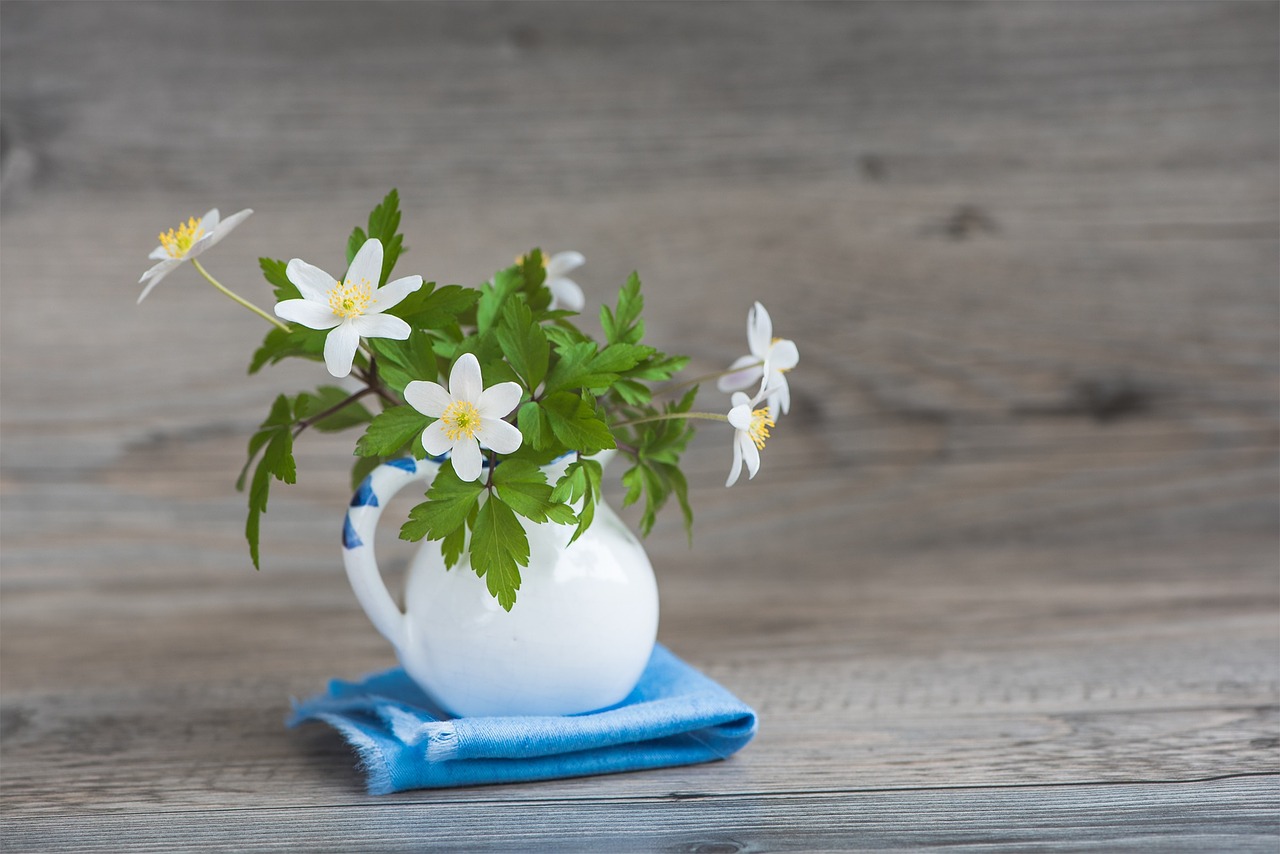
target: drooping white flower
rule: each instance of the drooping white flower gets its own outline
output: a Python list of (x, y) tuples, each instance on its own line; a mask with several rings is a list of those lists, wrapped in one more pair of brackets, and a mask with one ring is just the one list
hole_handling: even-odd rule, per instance
[(146, 271), (138, 281), (146, 284), (138, 299), (139, 304), (160, 281), (185, 261), (192, 260), (219, 242), (252, 213), (251, 209), (242, 210), (223, 221), (217, 208), (209, 210), (201, 219), (192, 217), (174, 229), (159, 235), (160, 245), (150, 253), (148, 257), (159, 262)]
[(473, 354), (467, 353), (459, 357), (451, 370), (448, 390), (435, 382), (412, 381), (404, 389), (405, 400), (420, 413), (437, 419), (423, 431), (422, 440), (425, 451), (435, 457), (450, 451), (455, 472), (461, 480), (471, 482), (479, 478), (482, 468), (481, 446), (501, 454), (513, 453), (521, 446), (523, 437), (518, 428), (503, 420), (519, 403), (522, 393), (520, 385), (514, 382), (501, 382), (485, 390), (479, 362)]
[(728, 414), (729, 423), (734, 427), (733, 448), (733, 462), (725, 487), (731, 487), (739, 478), (742, 465), (746, 465), (750, 478), (754, 478), (760, 467), (760, 454), (775, 422), (771, 416), (769, 408), (753, 408), (761, 401), (763, 394), (752, 399), (742, 392), (735, 392), (731, 398), (732, 407)]
[(790, 404), (790, 393), (785, 374), (798, 364), (798, 349), (792, 340), (773, 337), (771, 318), (761, 303), (756, 302), (748, 314), (747, 333), (750, 354), (739, 358), (729, 367), (731, 372), (720, 378), (716, 386), (723, 392), (747, 389), (759, 382), (760, 391), (766, 394), (769, 403), (770, 417), (775, 418), (781, 413), (788, 413)]
[(411, 327), (403, 319), (383, 313), (420, 288), (424, 280), (418, 275), (400, 278), (379, 288), (384, 252), (380, 240), (370, 237), (354, 256), (343, 282), (337, 281), (326, 272), (297, 258), (291, 260), (286, 268), (286, 276), (298, 289), (303, 298), (280, 301), (274, 308), (278, 317), (318, 330), (332, 329), (326, 338), (324, 352), (326, 366), (333, 377), (345, 377), (350, 374), (354, 357), (361, 337), (370, 338), (378, 337), (404, 340), (411, 334)]
[(580, 253), (566, 250), (544, 258), (546, 270), (546, 286), (553, 296), (549, 309), (565, 309), (575, 311), (581, 311), (585, 305), (585, 298), (581, 287), (574, 281), (568, 278), (566, 274), (585, 264), (585, 257)]

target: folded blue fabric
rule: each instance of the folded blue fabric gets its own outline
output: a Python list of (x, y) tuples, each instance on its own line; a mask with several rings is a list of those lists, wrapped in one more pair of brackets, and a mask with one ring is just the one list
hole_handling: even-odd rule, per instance
[(442, 711), (399, 667), (356, 682), (332, 681), (326, 693), (295, 704), (289, 727), (314, 719), (334, 726), (358, 752), (370, 794), (384, 794), (403, 790), (539, 780), (684, 765), (726, 758), (748, 743), (756, 732), (756, 713), (719, 685), (657, 644), (638, 685), (623, 702), (606, 710), (571, 716), (489, 717), (452, 717)]

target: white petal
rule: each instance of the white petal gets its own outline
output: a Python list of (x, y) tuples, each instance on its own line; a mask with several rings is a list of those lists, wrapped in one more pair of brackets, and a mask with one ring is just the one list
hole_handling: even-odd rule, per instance
[(244, 209), (229, 217), (215, 226), (202, 241), (208, 240), (202, 251), (218, 243), (228, 235), (242, 222), (253, 213), (252, 209)]
[(552, 294), (551, 309), (564, 309), (580, 312), (585, 305), (585, 297), (583, 292), (576, 282), (566, 278), (548, 279), (546, 284)]
[(303, 298), (313, 301), (327, 303), (329, 292), (339, 284), (330, 274), (298, 258), (293, 258), (286, 267), (286, 276), (298, 289)]
[(452, 401), (448, 391), (438, 384), (430, 381), (412, 381), (406, 385), (403, 393), (406, 402), (419, 412), (430, 417), (439, 418)]
[(335, 314), (327, 305), (302, 299), (292, 299), (278, 302), (274, 308), (275, 314), (282, 319), (297, 323), (312, 329), (323, 330), (333, 328), (342, 322), (342, 318)]
[(560, 278), (569, 272), (585, 264), (585, 257), (580, 253), (573, 251), (566, 251), (551, 255), (547, 262), (546, 271), (547, 279)]
[(220, 214), (218, 209), (214, 208), (206, 212), (200, 219), (199, 225), (202, 231), (206, 234), (210, 233), (220, 225)]
[(440, 421), (435, 421), (426, 428), (422, 435), (423, 446), (427, 453), (433, 456), (439, 456), (453, 449), (454, 443), (445, 433), (445, 425)]
[(167, 259), (155, 265), (146, 272), (138, 282), (147, 282), (137, 301), (139, 304), (159, 282), (182, 263), (182, 259)]
[(395, 280), (376, 290), (370, 303), (369, 313), (382, 312), (400, 303), (405, 297), (421, 288), (423, 280), (419, 274)]
[(753, 479), (760, 467), (760, 455), (759, 450), (753, 441), (746, 435), (740, 435), (739, 439), (739, 443), (744, 460), (749, 474), (749, 478)]
[(508, 454), (513, 453), (521, 446), (523, 439), (521, 432), (516, 427), (505, 421), (492, 418), (482, 417), (481, 426), (476, 435), (480, 442), (486, 447), (500, 454)]
[(766, 356), (772, 340), (772, 325), (770, 315), (761, 303), (757, 302), (749, 312), (747, 333), (749, 349), (753, 355), (762, 358)]
[(733, 461), (730, 473), (726, 482), (726, 487), (730, 487), (739, 479), (742, 462), (742, 452), (738, 436), (735, 432), (733, 443)]
[(771, 345), (767, 361), (770, 368), (783, 371), (793, 369), (798, 363), (798, 349), (793, 341), (786, 339), (782, 339)]
[(517, 405), (523, 392), (519, 384), (512, 382), (504, 382), (495, 385), (483, 391), (476, 402), (476, 407), (482, 418), (500, 419), (509, 414)]
[(480, 475), (482, 468), (482, 456), (478, 444), (473, 440), (467, 439), (454, 445), (451, 457), (455, 472), (460, 480), (467, 482), (475, 481)]
[(484, 389), (481, 371), (478, 361), (474, 354), (464, 353), (455, 363), (450, 373), (449, 388), (453, 399), (475, 403)]
[(745, 355), (736, 360), (728, 369), (732, 372), (724, 375), (717, 382), (717, 388), (722, 392), (727, 392), (749, 388), (759, 382), (763, 374), (760, 357), (752, 355)]
[(158, 260), (167, 259), (171, 257), (166, 249), (162, 245), (155, 248), (148, 256), (149, 259)]
[(374, 288), (378, 287), (381, 280), (381, 276), (383, 260), (383, 246), (378, 238), (369, 238), (361, 247), (353, 259), (346, 275), (346, 280), (358, 284), (365, 280)]
[(350, 374), (355, 353), (359, 344), (359, 335), (355, 328), (349, 323), (341, 323), (330, 331), (326, 339), (324, 349), (324, 359), (329, 372), (335, 377), (342, 378)]
[(408, 323), (402, 319), (392, 315), (372, 314), (368, 314), (350, 319), (352, 323), (362, 337), (372, 338), (376, 337), (403, 340), (408, 338), (412, 330)]
[(752, 416), (752, 410), (749, 403), (738, 403), (737, 398), (741, 395), (735, 394), (735, 405), (730, 411), (727, 416), (729, 423), (738, 431), (743, 431), (748, 430), (751, 424)]
[(778, 373), (778, 381), (765, 391), (769, 401), (770, 417), (776, 420), (780, 414), (789, 413), (790, 401), (789, 386), (784, 376)]

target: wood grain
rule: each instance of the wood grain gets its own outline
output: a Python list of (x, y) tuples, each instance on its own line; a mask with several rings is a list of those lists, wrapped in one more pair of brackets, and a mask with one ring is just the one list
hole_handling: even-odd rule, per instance
[[(362, 849), (805, 851), (936, 846), (1174, 850), (1274, 849), (1280, 751), (1279, 613), (1280, 127), (1275, 3), (672, 4), (6, 3), (0, 33), (0, 799), (4, 850)], [(530, 245), (582, 250), (588, 300), (599, 303), (636, 268), (644, 279), (655, 342), (690, 355), (699, 374), (739, 355), (746, 306), (760, 298), (801, 351), (792, 412), (773, 433), (759, 478), (724, 491), (725, 437), (704, 429), (687, 459), (698, 525), (692, 550), (671, 518), (646, 542), (663, 592), (662, 640), (759, 710), (761, 736), (727, 763), (607, 777), (368, 798), (341, 739), (323, 728), (282, 729), (288, 699), (392, 662), (341, 576), (334, 532), (347, 496), (348, 437), (305, 435), (298, 448), (300, 484), (276, 492), (264, 524), (264, 571), (252, 573), (241, 538), (244, 499), (231, 488), (248, 436), (274, 397), (325, 381), (304, 365), (243, 377), (263, 325), (180, 270), (137, 308), (135, 282), (158, 229), (212, 205), (258, 212), (208, 259), (213, 272), (261, 303), (256, 256), (300, 256), (337, 267), (348, 231), (390, 185), (403, 192), (409, 270), (443, 282), (478, 282)], [(379, 551), (402, 568), (411, 551), (388, 536)]]

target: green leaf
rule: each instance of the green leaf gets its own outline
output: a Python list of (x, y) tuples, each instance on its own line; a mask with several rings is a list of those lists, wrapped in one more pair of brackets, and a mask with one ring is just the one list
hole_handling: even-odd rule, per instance
[(437, 362), (430, 337), (420, 329), (414, 329), (406, 340), (379, 338), (368, 339), (368, 343), (377, 358), (378, 375), (398, 392), (402, 392), (407, 384), (414, 381), (434, 381), (437, 376)]
[[(260, 517), (267, 509), (271, 477), (287, 483), (294, 483), (296, 479), (296, 465), (292, 452), (293, 439), (292, 428), (294, 418), (292, 401), (284, 395), (279, 395), (273, 403), (271, 411), (249, 443), (249, 460), (261, 448), (261, 454), (250, 485), (248, 500), (248, 514), (245, 531), (254, 568), (260, 568), (259, 542), (260, 534)], [(243, 488), (244, 472), (236, 486)]]
[[(348, 392), (336, 386), (321, 386), (315, 392), (299, 394), (295, 406), (296, 417), (300, 420), (309, 419), (341, 403), (352, 395)], [(335, 432), (370, 421), (374, 416), (359, 401), (352, 401), (337, 411), (310, 426), (321, 432)]]
[(584, 455), (593, 454), (605, 449), (617, 447), (615, 441), (607, 425), (597, 416), (595, 408), (577, 395), (567, 392), (559, 392), (542, 399), (541, 405), (555, 437), (567, 447), (575, 450)]
[(504, 307), (508, 299), (520, 290), (524, 280), (517, 266), (512, 266), (496, 273), (492, 283), (487, 283), (481, 286), (476, 319), (477, 332), (482, 335), (490, 330), (500, 318)]
[(358, 251), (368, 239), (368, 236), (363, 228), (357, 226), (353, 230), (348, 240), (346, 251), (346, 257), (347, 265), (350, 265)]
[(567, 524), (575, 520), (575, 515), (569, 505), (552, 499), (553, 488), (546, 482), (545, 473), (536, 465), (525, 460), (507, 459), (493, 469), (493, 482), (499, 496), (515, 512), (535, 522), (541, 523), (550, 521), (559, 524)]
[(550, 446), (554, 439), (550, 424), (542, 407), (533, 401), (527, 401), (519, 407), (517, 415), (517, 424), (526, 442), (536, 450), (542, 450)]
[[(459, 528), (464, 528), (468, 518), (485, 486), (481, 481), (465, 482), (460, 480), (451, 466), (440, 466), (431, 486), (426, 494), (427, 500), (411, 509), (408, 521), (401, 527), (400, 538), (415, 541), (425, 538), (429, 540), (443, 540), (456, 533)], [(456, 561), (447, 564), (452, 566)]]
[(505, 610), (510, 611), (516, 600), (516, 592), (520, 586), (521, 580), (519, 568), (528, 565), (530, 551), (526, 534), (513, 510), (496, 495), (492, 494), (481, 507), (473, 524), (471, 546), (471, 565), (476, 574), (485, 579), (488, 590)]
[[(379, 286), (386, 283), (399, 257), (405, 249), (403, 245), (403, 235), (398, 232), (401, 219), (397, 189), (392, 189), (381, 202), (370, 214), (368, 219), (367, 238), (378, 238), (383, 245), (384, 255), (381, 276)], [(350, 239), (347, 250), (350, 251)]]
[(637, 273), (633, 272), (624, 287), (620, 292), (616, 309), (611, 311), (607, 306), (602, 306), (600, 316), (602, 327), (609, 343), (638, 344), (643, 337), (644, 326), (640, 316), (643, 309), (644, 301), (640, 293), (640, 281)]
[(301, 299), (301, 294), (296, 286), (286, 277), (287, 262), (260, 256), (259, 264), (266, 280), (273, 286), (275, 299), (278, 302), (290, 299)]
[(400, 405), (386, 410), (374, 417), (365, 433), (356, 443), (356, 454), (363, 456), (388, 456), (393, 454), (425, 429), (430, 419), (408, 405)]
[(545, 390), (549, 393), (580, 386), (579, 379), (587, 373), (587, 367), (597, 351), (595, 343), (589, 340), (558, 346), (556, 347), (557, 360), (547, 376)]
[(399, 304), (390, 309), (388, 313), (401, 317), (413, 327), (421, 329), (443, 329), (456, 324), (460, 316), (475, 306), (481, 295), (479, 290), (456, 285), (430, 288), (425, 283), (422, 289), (411, 294)]
[(460, 561), (466, 545), (466, 524), (458, 527), (441, 541), (441, 552), (447, 569), (456, 566)]
[(531, 309), (520, 300), (509, 300), (504, 310), (502, 321), (497, 328), (496, 336), (507, 361), (523, 381), (526, 389), (531, 391), (537, 388), (547, 374), (550, 355), (550, 346), (540, 324), (534, 322)]
[(317, 361), (323, 360), (323, 350), (326, 333), (295, 325), (289, 332), (275, 326), (267, 333), (261, 346), (255, 351), (248, 369), (249, 374), (256, 374), (264, 365), (277, 363), (285, 358), (296, 356)]
[(610, 344), (590, 361), (590, 369), (592, 373), (605, 374), (620, 374), (630, 370), (655, 352), (654, 348), (642, 345), (630, 344)]

